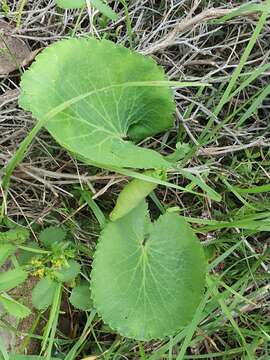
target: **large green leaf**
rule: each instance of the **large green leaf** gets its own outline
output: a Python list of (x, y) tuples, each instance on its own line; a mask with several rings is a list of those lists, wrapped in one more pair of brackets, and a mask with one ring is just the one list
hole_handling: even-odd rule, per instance
[(114, 222), (110, 222), (105, 229), (100, 239), (94, 259), (91, 284), (93, 301), (95, 306), (105, 322), (124, 336), (142, 340), (147, 340), (164, 337), (173, 334), (180, 328), (187, 325), (191, 320), (202, 297), (205, 279), (206, 263), (202, 247), (191, 228), (182, 217), (172, 213), (167, 213), (159, 218), (155, 223), (151, 223), (145, 202), (141, 204), (126, 215)]
[(127, 139), (135, 141), (157, 134), (173, 126), (173, 114), (175, 107), (172, 98), (172, 94), (165, 80), (164, 72), (153, 60), (106, 40), (100, 40), (92, 39), (72, 39), (60, 41), (47, 48), (37, 57), (35, 62), (23, 76), (21, 84), (22, 93), (20, 99), (20, 104), (25, 110), (29, 110), (39, 120), (46, 121), (45, 126), (55, 139), (64, 147), (86, 161), (96, 165), (138, 168), (166, 168), (172, 166), (161, 155), (152, 150), (139, 147)]

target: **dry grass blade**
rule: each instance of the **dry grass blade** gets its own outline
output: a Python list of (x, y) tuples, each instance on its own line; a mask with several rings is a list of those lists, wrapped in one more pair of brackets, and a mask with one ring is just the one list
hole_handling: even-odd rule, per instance
[(157, 42), (152, 45), (145, 50), (142, 51), (143, 54), (148, 55), (155, 53), (164, 49), (170, 46), (174, 45), (176, 39), (178, 34), (186, 32), (205, 22), (222, 17), (228, 14), (234, 10), (239, 9), (236, 7), (232, 9), (213, 8), (207, 9), (203, 11), (197, 15), (192, 17), (189, 15), (178, 24), (174, 27), (176, 28)]

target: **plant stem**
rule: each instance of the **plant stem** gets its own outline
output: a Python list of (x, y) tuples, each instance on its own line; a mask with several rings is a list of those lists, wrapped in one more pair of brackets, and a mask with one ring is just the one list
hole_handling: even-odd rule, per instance
[(128, 35), (130, 47), (132, 50), (134, 47), (133, 41), (133, 37), (131, 21), (128, 11), (128, 9), (127, 5), (126, 0), (120, 0), (120, 1), (122, 4), (123, 5), (126, 19), (126, 23)]

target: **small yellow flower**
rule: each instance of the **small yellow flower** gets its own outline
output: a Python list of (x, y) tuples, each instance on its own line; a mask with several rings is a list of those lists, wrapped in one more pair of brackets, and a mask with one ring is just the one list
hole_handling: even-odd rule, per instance
[(52, 261), (53, 267), (57, 268), (58, 269), (62, 267), (63, 263), (63, 259), (62, 258), (58, 258)]
[(31, 260), (31, 265), (36, 266), (37, 266), (37, 267), (42, 265), (42, 261), (38, 259), (35, 258)]
[(43, 268), (41, 268), (37, 270), (32, 274), (35, 276), (37, 276), (41, 278), (44, 277), (45, 271), (45, 269)]

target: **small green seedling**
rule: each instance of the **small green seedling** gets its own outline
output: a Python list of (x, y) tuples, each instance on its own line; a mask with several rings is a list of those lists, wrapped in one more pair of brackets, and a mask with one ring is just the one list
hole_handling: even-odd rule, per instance
[[(30, 275), (39, 278), (37, 283), (32, 292), (32, 303), (37, 310), (45, 310), (52, 305), (57, 287), (60, 284), (68, 283), (73, 287), (70, 298), (71, 304), (75, 307), (82, 310), (88, 310), (92, 308), (89, 286), (86, 292), (86, 282), (80, 282), (79, 276), (80, 272), (80, 264), (74, 260), (76, 253), (72, 243), (66, 240), (66, 232), (61, 228), (53, 226), (45, 229), (40, 233), (39, 238), (40, 247), (36, 242), (26, 242), (29, 237), (29, 231), (24, 228), (18, 227), (5, 232), (0, 233), (0, 243), (1, 247), (0, 262), (0, 266), (3, 266), (10, 258), (13, 265), (11, 268), (0, 273), (0, 302), (9, 313), (14, 316), (20, 318), (28, 316), (31, 312), (28, 308), (8, 295), (8, 292), (24, 283)], [(15, 256), (17, 261), (12, 261)], [(18, 253), (15, 253), (18, 248)]]
[[(72, 243), (66, 240), (66, 232), (61, 228), (55, 226), (51, 226), (42, 231), (39, 236), (39, 240), (42, 245), (42, 248), (47, 250), (48, 252), (42, 255), (32, 257), (30, 264), (31, 272), (36, 276), (40, 277), (40, 279), (33, 290), (32, 297), (33, 305), (39, 310), (46, 310), (53, 302), (56, 290), (59, 283), (67, 283), (73, 285), (80, 274), (80, 264), (74, 260), (76, 253), (75, 249)], [(91, 301), (88, 296), (87, 300), (90, 308), (91, 304)], [(82, 301), (85, 303), (87, 299), (83, 298)], [(76, 301), (72, 303), (76, 306)]]

